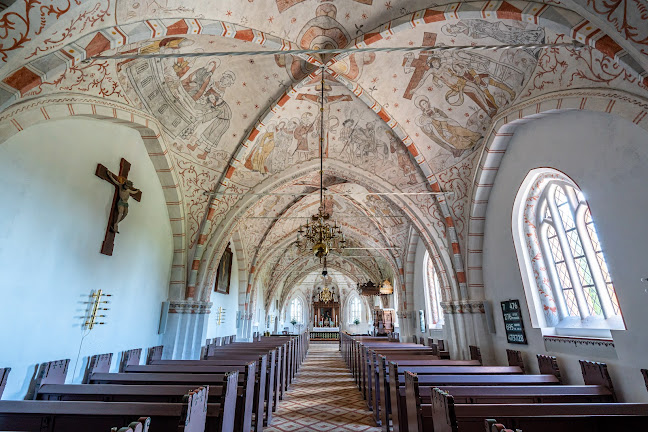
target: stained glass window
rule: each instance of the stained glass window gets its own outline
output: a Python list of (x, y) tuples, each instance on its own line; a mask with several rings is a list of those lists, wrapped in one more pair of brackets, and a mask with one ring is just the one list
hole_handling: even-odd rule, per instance
[(545, 179), (538, 185), (541, 189), (538, 202), (536, 206), (539, 210), (537, 224), (540, 244), (544, 246), (544, 257), (559, 313), (563, 317), (574, 317), (582, 319), (620, 317), (621, 313), (614, 287), (596, 230), (588, 204), (582, 192), (574, 184), (554, 178), (549, 180)]
[(350, 321), (351, 323), (355, 323), (355, 321), (361, 322), (361, 302), (359, 298), (358, 297), (354, 297), (350, 302), (350, 310), (349, 315)]
[(290, 310), (291, 322), (295, 321), (299, 324), (303, 323), (303, 306), (302, 301), (298, 298), (294, 298), (291, 302), (290, 306)]

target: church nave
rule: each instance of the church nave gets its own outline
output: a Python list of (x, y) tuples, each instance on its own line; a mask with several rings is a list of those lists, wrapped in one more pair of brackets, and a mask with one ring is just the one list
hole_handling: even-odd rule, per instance
[(279, 405), (271, 427), (264, 428), (264, 432), (379, 432), (381, 428), (377, 427), (355, 382), (341, 355), (338, 342), (311, 342), (307, 356), (290, 388)]

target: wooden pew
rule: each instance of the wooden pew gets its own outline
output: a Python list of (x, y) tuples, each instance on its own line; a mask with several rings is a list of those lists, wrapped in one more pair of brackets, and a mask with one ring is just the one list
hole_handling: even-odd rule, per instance
[(377, 356), (376, 380), (374, 414), (377, 424), (382, 425), (384, 431), (388, 432), (389, 421), (391, 413), (391, 403), (389, 381), (389, 376), (387, 366), (387, 361), (393, 361), (401, 366), (467, 366), (478, 366), (479, 362), (472, 360), (451, 360), (429, 359), (427, 357), (415, 356), (405, 356), (394, 354), (388, 357), (381, 355)]
[(0, 368), (0, 400), (2, 397), (2, 395), (6, 386), (9, 374), (11, 370), (11, 368)]
[(140, 364), (140, 360), (142, 349), (138, 348), (139, 349), (134, 349), (123, 352), (120, 362), (119, 368), (119, 372), (123, 372), (123, 368), (128, 365), (136, 365)]
[(149, 417), (141, 417), (138, 421), (132, 422), (127, 426), (121, 428), (115, 427), (111, 428), (111, 432), (148, 432), (149, 430), (151, 418)]
[(223, 429), (218, 425), (220, 407), (207, 405), (208, 387), (201, 387), (186, 395), (182, 404), (129, 402), (125, 403), (35, 401), (28, 400), (18, 401), (0, 401), (0, 430), (15, 430), (49, 432), (70, 432), (110, 430), (116, 424), (128, 424), (145, 416), (150, 418), (155, 432), (216, 432)]
[[(532, 375), (512, 374), (506, 375), (500, 374), (486, 375), (482, 374), (472, 375), (450, 374), (448, 375), (421, 375), (417, 377), (419, 384), (432, 387), (451, 386), (517, 386), (532, 385), (536, 386), (551, 385), (559, 385), (557, 378), (553, 375)], [(406, 405), (402, 403), (399, 388), (404, 388), (405, 382), (405, 374), (399, 374), (399, 368), (397, 364), (393, 362), (389, 362), (389, 382), (392, 419), (394, 432), (406, 432), (407, 418), (408, 414)]]
[(595, 385), (574, 386), (447, 386), (433, 387), (429, 386), (421, 387), (418, 382), (418, 375), (406, 371), (405, 378), (406, 384), (404, 389), (400, 389), (400, 400), (405, 400), (406, 409), (399, 418), (407, 420), (407, 432), (420, 432), (434, 429), (432, 415), (432, 394), (435, 388), (441, 389), (453, 396), (455, 404), (517, 404), (554, 403), (610, 403), (614, 401), (614, 395), (607, 387)]
[[(278, 402), (278, 385), (276, 365), (275, 366), (277, 350), (273, 350), (267, 363), (265, 377), (265, 386), (255, 384), (255, 394), (257, 391), (257, 386), (260, 392), (265, 388), (263, 395), (263, 400), (266, 404), (264, 416), (264, 426), (270, 425), (272, 421), (272, 413), (276, 411), (276, 405)], [(167, 365), (190, 366), (237, 366), (254, 359), (254, 356), (248, 356), (244, 359), (208, 360), (159, 360), (151, 362), (154, 365)], [(257, 365), (259, 369), (263, 369), (264, 363), (262, 359)], [(262, 379), (263, 374), (259, 374), (259, 379)], [(255, 395), (255, 400), (260, 399)]]
[(103, 354), (91, 356), (89, 360), (84, 373), (84, 377), (81, 383), (88, 383), (91, 374), (95, 372), (99, 372), (106, 373), (110, 372), (113, 354), (109, 353), (107, 354)]
[[(271, 410), (265, 411), (266, 379), (267, 357), (262, 355), (261, 365), (250, 363), (243, 366), (229, 365), (224, 366), (214, 365), (180, 365), (176, 364), (150, 365), (142, 365), (126, 366), (123, 373), (155, 373), (172, 374), (176, 373), (187, 374), (196, 374), (200, 375), (204, 374), (225, 373), (235, 370), (242, 374), (255, 374), (254, 378), (255, 384), (254, 388), (252, 412), (255, 414), (256, 428), (257, 432), (262, 432), (263, 421), (266, 417), (265, 414), (269, 414)], [(261, 374), (258, 376), (256, 370)], [(254, 364), (254, 368), (249, 367)]]
[(149, 365), (154, 360), (161, 360), (162, 358), (163, 350), (163, 346), (156, 346), (148, 349), (147, 354), (146, 364)]
[[(217, 385), (222, 384), (226, 377), (226, 373), (202, 374), (180, 373), (93, 373), (90, 378), (90, 384), (148, 385)], [(239, 374), (239, 383), (240, 395), (237, 413), (235, 430), (242, 432), (250, 432), (252, 429), (252, 412), (254, 395), (255, 375), (256, 363), (250, 363), (246, 374)]]
[[(136, 402), (157, 403), (181, 403), (184, 397), (193, 388), (189, 385), (157, 385), (153, 386), (101, 384), (46, 384), (41, 387), (36, 400), (51, 401), (96, 401), (110, 403)], [(210, 420), (223, 432), (233, 432), (235, 428), (238, 378), (239, 372), (235, 371), (227, 374), (226, 379), (221, 386), (214, 385), (209, 387), (208, 398), (210, 417), (216, 414), (220, 419)]]
[(469, 349), (470, 355), (471, 360), (475, 360), (479, 361), (480, 364), (482, 364), (482, 359), (481, 352), (479, 347), (473, 345), (469, 345)]
[(496, 419), (491, 424), (500, 423), (514, 429), (520, 429), (525, 432), (584, 432), (635, 431), (645, 430), (648, 419), (648, 404), (630, 403), (564, 404), (455, 404), (454, 397), (439, 389), (433, 389), (432, 418), (435, 432), (483, 432), (485, 427), (485, 419)]

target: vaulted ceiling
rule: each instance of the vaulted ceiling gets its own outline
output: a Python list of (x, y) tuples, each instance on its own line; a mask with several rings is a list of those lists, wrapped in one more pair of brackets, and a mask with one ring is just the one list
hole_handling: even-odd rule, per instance
[[(40, 100), (58, 98), (123, 109), (157, 124), (180, 201), (180, 216), (172, 218), (179, 226), (181, 240), (172, 278), (186, 284), (188, 297), (205, 300), (221, 253), (234, 236), (245, 258), (251, 291), (263, 287), (266, 301), (279, 298), (321, 269), (317, 259), (294, 248), (296, 228), (319, 207), (319, 108), (324, 80), (324, 182), (327, 210), (337, 219), (354, 249), (332, 252), (329, 266), (353, 281), (390, 279), (401, 286), (411, 232), (417, 232), (429, 248), (434, 248), (449, 279), (443, 285), (457, 284), (458, 261), (465, 252), (470, 190), (484, 140), (494, 119), (512, 106), (544, 94), (569, 89), (609, 87), (646, 95), (645, 69), (648, 64), (648, 32), (645, 11), (625, 12), (626, 28), (615, 27), (620, 10), (600, 1), (490, 2), (433, 3), (421, 0), (238, 0), (209, 2), (194, 0), (97, 0), (78, 2), (66, 0), (21, 1), (0, 12), (0, 55), (4, 64), (0, 72), (0, 106), (5, 112)], [(330, 55), (249, 55), (244, 52), (357, 47), (457, 46), (564, 43), (575, 39), (595, 47), (578, 50), (572, 47), (434, 52), (383, 51)], [(170, 54), (167, 58), (93, 59), (121, 54)], [(182, 56), (216, 51), (233, 53), (226, 56)]]

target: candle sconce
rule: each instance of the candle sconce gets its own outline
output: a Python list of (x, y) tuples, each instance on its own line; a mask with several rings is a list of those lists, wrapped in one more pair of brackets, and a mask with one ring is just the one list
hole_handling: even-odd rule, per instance
[(217, 311), (216, 321), (217, 325), (220, 325), (224, 323), (226, 311), (224, 308), (220, 307), (219, 307)]
[(102, 306), (109, 303), (107, 300), (101, 300), (106, 297), (110, 297), (113, 295), (106, 294), (100, 289), (90, 295), (92, 301), (88, 302), (91, 306), (89, 315), (83, 326), (89, 330), (93, 329), (95, 325), (103, 325), (106, 323), (96, 321), (100, 318), (104, 318), (107, 316), (99, 313), (103, 311), (107, 311), (110, 309)]

